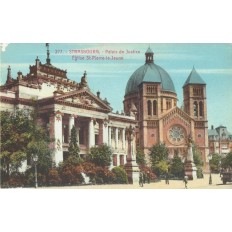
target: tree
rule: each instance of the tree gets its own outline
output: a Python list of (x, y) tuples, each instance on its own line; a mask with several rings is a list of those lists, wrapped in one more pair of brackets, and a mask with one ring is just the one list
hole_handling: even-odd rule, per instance
[(1, 139), (0, 143), (1, 151), (0, 157), (1, 163), (1, 171), (6, 173), (6, 176), (9, 177), (10, 173), (14, 171), (18, 171), (21, 166), (23, 161), (27, 160), (27, 154), (26, 149), (28, 144), (31, 140), (31, 126), (29, 118), (23, 111), (16, 111), (15, 114), (7, 111), (1, 111), (0, 114), (1, 125), (0, 128)]
[[(50, 167), (52, 166), (51, 150), (49, 147), (50, 139), (46, 131), (41, 127), (37, 123), (37, 114), (36, 110), (27, 111), (23, 110), (18, 110), (13, 113), (6, 111), (0, 112), (1, 120), (0, 135), (1, 133), (1, 145), (0, 143), (1, 151), (0, 157), (1, 165), (1, 172), (5, 178), (2, 178), (3, 181), (8, 181), (10, 177), (11, 173), (18, 173), (23, 161), (30, 161), (32, 154), (38, 154), (38, 161), (37, 165), (38, 171), (38, 177), (40, 174), (46, 176)], [(28, 166), (28, 172), (33, 172), (32, 167)]]
[(68, 147), (69, 154), (68, 158), (66, 162), (69, 162), (75, 164), (73, 165), (77, 165), (81, 163), (82, 162), (82, 158), (81, 160), (79, 153), (80, 151), (77, 141), (78, 143), (77, 138), (77, 134), (75, 126), (73, 126), (71, 130), (71, 136), (69, 144), (69, 149)]
[(194, 162), (196, 166), (197, 170), (197, 178), (202, 178), (202, 172), (203, 172), (202, 168), (204, 163), (203, 162), (200, 150), (199, 149), (196, 144), (193, 144), (192, 151), (193, 149), (193, 156)]
[(170, 173), (176, 177), (181, 178), (184, 176), (184, 166), (182, 162), (180, 156), (179, 158), (178, 154), (174, 154), (170, 168)]
[(146, 164), (145, 155), (141, 148), (137, 147), (136, 152), (137, 150), (136, 157), (136, 163), (140, 166), (145, 166)]
[(211, 172), (219, 173), (220, 172), (220, 168), (221, 156), (219, 154), (215, 153), (213, 155), (212, 153), (212, 158), (209, 162)]
[(164, 174), (168, 172), (169, 165), (168, 164), (168, 150), (165, 144), (164, 143), (160, 143), (160, 144), (155, 145), (151, 148), (150, 149), (150, 159), (152, 166), (153, 171), (159, 176)]
[(230, 169), (232, 168), (232, 150), (231, 152), (227, 154), (225, 158), (222, 159), (221, 164), (223, 169), (231, 168)]
[(90, 150), (88, 157), (89, 161), (90, 161), (97, 165), (97, 166), (101, 166), (103, 167), (108, 166), (106, 167), (110, 166), (110, 165), (112, 161), (112, 156), (113, 156), (111, 148), (105, 144), (102, 144), (102, 145), (91, 147)]

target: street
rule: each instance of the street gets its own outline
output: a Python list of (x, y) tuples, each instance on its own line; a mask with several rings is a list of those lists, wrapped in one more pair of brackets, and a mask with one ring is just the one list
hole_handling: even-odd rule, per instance
[[(51, 187), (43, 187), (39, 189), (94, 189), (185, 189), (185, 185), (183, 181), (181, 180), (169, 180), (169, 185), (165, 184), (165, 180), (162, 180), (159, 182), (147, 184), (149, 183), (146, 183), (142, 186), (144, 187), (140, 187), (138, 183), (134, 184), (118, 184), (112, 185), (108, 184), (104, 185), (91, 185), (73, 186)], [(203, 179), (191, 180), (187, 183), (188, 189), (232, 189), (232, 183), (228, 183), (225, 185), (222, 184), (221, 178), (219, 174), (212, 174), (212, 185), (209, 185), (209, 174), (205, 174)]]

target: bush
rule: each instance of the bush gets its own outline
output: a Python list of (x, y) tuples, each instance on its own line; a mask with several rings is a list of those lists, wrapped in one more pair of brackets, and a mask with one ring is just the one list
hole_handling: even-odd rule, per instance
[(156, 175), (152, 170), (151, 168), (145, 165), (143, 166), (141, 166), (139, 167), (141, 172), (143, 172), (145, 175), (146, 180), (144, 181), (149, 181), (150, 178), (150, 181), (155, 181), (157, 180), (157, 176)]
[(83, 172), (83, 170), (81, 166), (77, 165), (78, 166), (69, 165), (65, 165), (61, 164), (59, 168), (59, 175), (62, 181), (62, 184), (65, 185), (78, 185), (83, 183), (84, 181), (84, 179), (81, 173)]
[(95, 164), (91, 162), (86, 162), (82, 163), (83, 172), (90, 178), (90, 182), (100, 184), (112, 183), (113, 181), (114, 175), (109, 169), (107, 166), (103, 167), (104, 166), (98, 166)]
[(54, 168), (49, 170), (48, 178), (48, 182), (50, 186), (57, 186), (61, 185), (61, 181), (62, 181), (60, 177), (57, 169)]
[(24, 185), (24, 181), (25, 177), (23, 173), (15, 172), (13, 173), (11, 173), (10, 177), (5, 186), (6, 186), (10, 188), (13, 187), (11, 188), (18, 187), (23, 187)]
[(114, 173), (114, 177), (113, 182), (119, 184), (126, 184), (128, 183), (128, 179), (126, 171), (121, 167), (115, 167), (112, 170), (113, 175)]

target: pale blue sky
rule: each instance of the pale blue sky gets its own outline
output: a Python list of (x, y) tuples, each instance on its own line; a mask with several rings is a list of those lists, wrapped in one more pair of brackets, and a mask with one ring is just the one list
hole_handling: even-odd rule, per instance
[[(182, 87), (192, 69), (193, 65), (207, 85), (207, 104), (209, 127), (213, 125), (216, 127), (220, 125), (227, 126), (228, 130), (232, 133), (232, 93), (231, 89), (232, 83), (232, 44), (149, 44), (154, 53), (154, 59), (155, 63), (165, 69), (169, 74), (173, 80), (179, 101), (177, 106), (181, 106), (183, 99)], [(149, 45), (147, 44), (132, 44), (50, 44), (50, 53), (51, 63), (61, 69), (67, 69), (68, 73), (68, 78), (79, 82), (82, 75), (86, 69), (88, 82), (91, 89), (95, 94), (99, 89), (102, 98), (107, 98), (113, 108), (113, 112), (123, 110), (123, 101), (126, 85), (129, 78), (137, 68), (144, 64), (145, 60), (145, 52)], [(38, 43), (36, 44), (8, 44), (4, 52), (2, 52), (1, 77), (1, 84), (6, 82), (7, 66), (11, 65), (12, 75), (15, 79), (19, 70), (25, 75), (29, 72), (29, 66), (34, 64), (37, 55), (43, 64), (46, 62), (46, 49), (45, 44)], [(71, 59), (73, 54), (69, 54), (69, 49), (83, 49), (100, 50), (100, 57), (111, 56), (106, 54), (106, 50), (120, 51), (133, 50), (141, 52), (137, 54), (123, 54), (125, 55), (116, 54), (113, 56), (123, 56), (123, 60), (106, 61), (94, 60), (81, 60), (75, 61)], [(55, 50), (62, 50), (62, 54), (57, 54)]]

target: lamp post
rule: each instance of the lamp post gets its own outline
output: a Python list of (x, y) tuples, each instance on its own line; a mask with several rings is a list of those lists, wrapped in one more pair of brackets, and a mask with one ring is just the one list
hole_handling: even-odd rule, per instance
[(212, 159), (212, 155), (210, 154), (208, 155), (209, 163), (209, 168), (210, 172), (209, 181), (209, 185), (213, 184), (212, 183), (212, 177), (211, 173), (210, 160)]
[(38, 155), (36, 154), (32, 154), (33, 159), (35, 168), (35, 188), (38, 188), (37, 173), (37, 167)]

